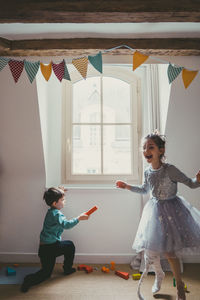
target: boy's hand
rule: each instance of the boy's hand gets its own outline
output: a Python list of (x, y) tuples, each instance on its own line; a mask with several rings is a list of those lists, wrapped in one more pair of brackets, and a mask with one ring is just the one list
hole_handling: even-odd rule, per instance
[(89, 216), (84, 213), (83, 213), (77, 217), (79, 221), (84, 220), (88, 220)]
[(116, 187), (119, 188), (125, 189), (127, 186), (127, 184), (125, 182), (121, 181), (116, 181)]
[(199, 183), (200, 183), (200, 169), (196, 175), (196, 178)]

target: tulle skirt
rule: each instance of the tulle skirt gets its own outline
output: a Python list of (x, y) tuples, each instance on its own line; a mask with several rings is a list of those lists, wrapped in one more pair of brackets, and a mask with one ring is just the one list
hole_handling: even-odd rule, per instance
[(182, 197), (177, 196), (173, 198), (165, 200), (158, 200), (155, 198), (151, 198), (145, 205), (136, 235), (133, 245), (133, 249), (137, 252), (140, 252), (146, 249), (157, 252), (161, 255), (167, 253), (174, 253), (180, 256), (186, 254), (200, 254), (200, 211), (192, 206)]

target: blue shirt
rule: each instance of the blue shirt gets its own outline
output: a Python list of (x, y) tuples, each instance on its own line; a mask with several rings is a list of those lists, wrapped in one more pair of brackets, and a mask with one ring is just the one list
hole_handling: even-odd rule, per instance
[(69, 229), (73, 227), (79, 223), (79, 219), (75, 218), (68, 220), (66, 218), (61, 212), (60, 210), (56, 209), (49, 208), (45, 217), (44, 223), (43, 224), (43, 228), (40, 234), (40, 242), (47, 244), (55, 243), (56, 241), (60, 241), (61, 239), (61, 234), (63, 233), (64, 229)]

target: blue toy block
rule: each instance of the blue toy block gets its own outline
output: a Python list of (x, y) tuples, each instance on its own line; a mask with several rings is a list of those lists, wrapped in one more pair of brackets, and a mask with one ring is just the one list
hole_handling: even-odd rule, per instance
[(16, 275), (16, 271), (13, 269), (9, 267), (7, 267), (6, 270), (7, 276), (12, 276)]

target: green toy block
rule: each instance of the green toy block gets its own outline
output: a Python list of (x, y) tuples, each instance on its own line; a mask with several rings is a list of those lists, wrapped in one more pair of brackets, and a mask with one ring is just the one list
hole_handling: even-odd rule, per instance
[(174, 277), (173, 280), (173, 286), (176, 287), (176, 281)]

